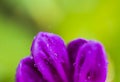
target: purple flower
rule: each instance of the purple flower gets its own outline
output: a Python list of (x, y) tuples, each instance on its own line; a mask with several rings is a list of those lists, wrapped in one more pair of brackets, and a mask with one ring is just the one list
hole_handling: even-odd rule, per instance
[(70, 42), (67, 47), (65, 45), (63, 40), (57, 35), (51, 33), (43, 32), (39, 32), (35, 38), (34, 38), (31, 49), (31, 55), (21, 60), (18, 66), (16, 73), (16, 82), (105, 82), (107, 74), (107, 61), (106, 54), (104, 48), (99, 42), (93, 41), (89, 41), (82, 39), (77, 39)]

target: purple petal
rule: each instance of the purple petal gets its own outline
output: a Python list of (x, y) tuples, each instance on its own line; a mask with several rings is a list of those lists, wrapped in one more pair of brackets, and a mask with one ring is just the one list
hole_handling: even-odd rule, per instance
[(37, 66), (39, 71), (41, 72), (45, 79), (49, 82), (68, 82), (68, 75), (67, 75), (69, 72), (69, 63), (67, 51), (64, 43), (62, 39), (57, 35), (50, 33), (44, 32), (40, 32), (35, 38), (32, 45), (31, 50), (31, 52), (34, 58), (36, 66)]
[(75, 61), (79, 48), (81, 48), (86, 42), (87, 44), (87, 41), (83, 39), (77, 39), (72, 41), (68, 44), (67, 48), (69, 56), (70, 62), (73, 64)]
[(87, 41), (83, 39), (77, 39), (72, 41), (68, 44), (67, 49), (68, 52), (71, 65), (71, 77), (70, 75), (72, 82), (73, 82), (74, 69), (74, 65), (76, 58), (78, 52), (81, 47), (86, 43), (87, 43)]
[(107, 74), (107, 60), (105, 51), (103, 47), (100, 43), (93, 41), (88, 41), (88, 43), (84, 44), (79, 50), (78, 54), (76, 58), (75, 65), (74, 80), (74, 82), (105, 82)]
[(34, 67), (34, 62), (32, 58), (31, 57), (27, 57), (21, 60), (19, 65), (18, 66), (16, 73), (16, 82), (46, 82), (43, 78), (39, 71), (38, 72), (36, 67)]

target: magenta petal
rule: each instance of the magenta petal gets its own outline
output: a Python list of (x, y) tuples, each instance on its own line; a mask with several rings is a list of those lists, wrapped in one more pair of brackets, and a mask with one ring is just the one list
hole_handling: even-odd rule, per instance
[(86, 43), (87, 43), (87, 41), (83, 39), (77, 39), (72, 41), (68, 44), (67, 48), (68, 52), (71, 65), (71, 75), (70, 73), (71, 77), (70, 75), (72, 82), (73, 82), (73, 78), (74, 70), (74, 65), (76, 58), (78, 52), (81, 47)]
[(31, 50), (32, 55), (35, 61), (36, 66), (37, 66), (39, 71), (41, 72), (45, 79), (49, 82), (68, 82), (68, 75), (67, 75), (69, 72), (69, 63), (67, 51), (64, 43), (62, 39), (57, 35), (50, 33), (44, 32), (40, 32), (35, 38), (32, 45)]
[(71, 63), (73, 64), (75, 61), (79, 48), (81, 48), (86, 42), (87, 44), (87, 41), (83, 39), (77, 39), (72, 41), (68, 44), (67, 48), (70, 60)]
[(39, 71), (38, 72), (36, 67), (34, 67), (34, 62), (32, 58), (31, 57), (27, 57), (21, 60), (19, 65), (18, 66), (16, 73), (16, 82), (46, 82), (43, 78)]
[(89, 41), (89, 42), (83, 45), (79, 50), (78, 54), (76, 58), (75, 65), (74, 80), (74, 82), (105, 82), (107, 74), (107, 61), (106, 54), (104, 48), (100, 43), (93, 41)]

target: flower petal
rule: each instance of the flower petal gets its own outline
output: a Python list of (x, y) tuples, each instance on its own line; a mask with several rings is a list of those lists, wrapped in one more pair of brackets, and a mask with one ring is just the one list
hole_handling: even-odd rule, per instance
[(38, 72), (36, 67), (34, 67), (34, 62), (32, 58), (31, 57), (27, 57), (21, 60), (19, 65), (18, 66), (16, 74), (16, 82), (46, 82), (43, 78), (39, 71)]
[(75, 61), (77, 54), (77, 53), (80, 47), (81, 48), (86, 42), (87, 44), (87, 41), (83, 39), (77, 39), (72, 41), (68, 44), (67, 48), (70, 60), (71, 63), (73, 64)]
[(93, 41), (88, 41), (88, 43), (84, 44), (79, 50), (78, 54), (76, 58), (75, 65), (74, 80), (74, 82), (105, 82), (107, 74), (107, 64), (108, 64), (105, 51), (103, 47), (100, 43)]
[(57, 35), (50, 33), (44, 32), (40, 32), (35, 38), (32, 45), (31, 50), (32, 55), (34, 58), (36, 66), (37, 64), (38, 69), (42, 74), (47, 81), (50, 82), (68, 82), (69, 65), (69, 63), (67, 51), (64, 43), (62, 39)]
[(77, 39), (72, 41), (68, 44), (67, 49), (68, 52), (71, 65), (71, 74), (70, 78), (71, 76), (71, 81), (73, 82), (74, 69), (74, 65), (76, 58), (78, 52), (81, 47), (86, 43), (87, 43), (87, 41), (83, 39)]

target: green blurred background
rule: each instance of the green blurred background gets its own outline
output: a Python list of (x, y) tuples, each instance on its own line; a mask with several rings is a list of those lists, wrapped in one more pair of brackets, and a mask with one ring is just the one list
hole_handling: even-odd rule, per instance
[(15, 74), (16, 68), (20, 60), (24, 57), (30, 54), (30, 49), (33, 38), (39, 31), (46, 31), (55, 33), (60, 35), (65, 40), (66, 44), (71, 40), (80, 37), (80, 38), (93, 39), (97, 40), (103, 43), (108, 54), (109, 62), (109, 70), (108, 81), (106, 82), (120, 82), (120, 33), (120, 1), (118, 0), (0, 0), (0, 82), (15, 82)]

